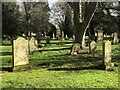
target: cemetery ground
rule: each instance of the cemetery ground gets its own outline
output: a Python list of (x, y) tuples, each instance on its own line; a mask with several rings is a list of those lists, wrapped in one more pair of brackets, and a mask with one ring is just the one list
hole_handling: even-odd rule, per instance
[[(0, 56), (0, 60), (2, 60), (2, 64), (3, 70), (1, 74), (2, 80), (2, 88), (118, 88), (118, 75), (119, 71), (117, 66), (114, 71), (108, 71), (102, 70), (100, 66), (102, 62), (102, 46), (97, 45), (97, 52), (90, 54), (86, 53), (87, 51), (88, 50), (83, 51), (82, 50), (80, 54), (74, 56), (70, 55), (70, 47), (71, 47), (73, 43), (72, 44), (73, 41), (68, 40), (63, 43), (62, 45), (58, 43), (60, 41), (55, 41), (53, 40), (51, 45), (43, 46), (38, 52), (34, 52), (29, 55), (29, 65), (19, 66), (15, 68), (14, 72), (9, 72), (10, 70), (11, 69), (7, 67), (11, 67), (12, 63), (12, 47), (9, 41), (4, 41), (3, 45), (1, 46), (2, 50), (2, 56)], [(117, 64), (120, 59), (120, 44), (116, 45), (112, 45), (112, 61), (113, 63), (117, 62)]]

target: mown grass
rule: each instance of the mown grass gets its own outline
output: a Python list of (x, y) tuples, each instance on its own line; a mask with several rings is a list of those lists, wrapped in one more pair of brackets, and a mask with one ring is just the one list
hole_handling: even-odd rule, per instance
[[(74, 56), (69, 55), (70, 51), (69, 47), (70, 48), (72, 44), (73, 43), (67, 43), (69, 44), (58, 45), (60, 44), (54, 45), (56, 44), (52, 44), (49, 46), (45, 46), (38, 52), (34, 52), (29, 56), (30, 62), (30, 64), (29, 65), (25, 65), (24, 68), (15, 72), (5, 72), (7, 71), (2, 72), (2, 87), (5, 88), (118, 88), (118, 76), (119, 70), (118, 72), (118, 67), (115, 67), (115, 71), (110, 72), (101, 69), (100, 65), (102, 62), (102, 47), (100, 46), (97, 47), (97, 52), (92, 54), (85, 53), (88, 51), (80, 51), (82, 52), (78, 55)], [(120, 59), (120, 45), (112, 45), (112, 62), (118, 62)], [(2, 65), (6, 67), (11, 65), (11, 57), (10, 53), (8, 55), (6, 54), (2, 56), (1, 56), (3, 64)], [(4, 52), (10, 52), (12, 51), (11, 46), (2, 46)]]

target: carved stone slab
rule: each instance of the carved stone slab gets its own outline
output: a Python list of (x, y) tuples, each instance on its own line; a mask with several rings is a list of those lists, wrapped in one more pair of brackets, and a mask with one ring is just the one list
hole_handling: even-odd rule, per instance
[(15, 66), (28, 64), (29, 62), (28, 53), (29, 55), (28, 41), (27, 39), (26, 41), (26, 39), (22, 37), (18, 37), (17, 39), (13, 41), (13, 49), (12, 47), (13, 53), (13, 68)]

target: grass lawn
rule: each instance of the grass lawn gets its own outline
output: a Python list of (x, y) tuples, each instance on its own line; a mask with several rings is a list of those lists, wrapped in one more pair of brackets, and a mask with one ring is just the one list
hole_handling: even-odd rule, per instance
[[(70, 51), (69, 47), (70, 48), (72, 44), (71, 41), (65, 41), (63, 45), (54, 44), (58, 42), (56, 41), (51, 41), (52, 44), (49, 46), (44, 46), (41, 50), (40, 52), (33, 52), (29, 57), (30, 61), (29, 65), (25, 65), (20, 68), (20, 69), (13, 72), (2, 71), (1, 75), (2, 79), (2, 87), (5, 88), (118, 88), (118, 76), (119, 70), (118, 72), (118, 67), (115, 67), (115, 71), (108, 71), (102, 70), (100, 69), (100, 65), (102, 62), (102, 47), (100, 46), (97, 47), (97, 52), (92, 54), (90, 54), (84, 53), (87, 51), (81, 51), (82, 53), (78, 55), (74, 56), (69, 55)], [(0, 59), (2, 59), (2, 66), (0, 67), (8, 67), (12, 65), (12, 58), (11, 54), (12, 48), (8, 43), (6, 45), (0, 46), (2, 49), (2, 56), (0, 56)], [(120, 59), (120, 44), (118, 45), (112, 45), (112, 62), (118, 62)]]

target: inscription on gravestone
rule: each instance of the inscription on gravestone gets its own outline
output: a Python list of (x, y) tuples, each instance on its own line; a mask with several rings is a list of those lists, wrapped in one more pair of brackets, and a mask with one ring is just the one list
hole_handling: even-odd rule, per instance
[(106, 70), (113, 70), (114, 66), (114, 65), (111, 61), (111, 52), (112, 54), (111, 49), (111, 43), (112, 42), (108, 41), (104, 43), (103, 50), (103, 62)]
[(13, 49), (12, 47), (13, 55), (13, 68), (15, 66), (28, 64), (29, 62), (28, 54), (29, 54), (28, 44), (28, 40), (26, 40), (26, 39), (22, 37), (18, 37), (17, 39), (13, 41)]

